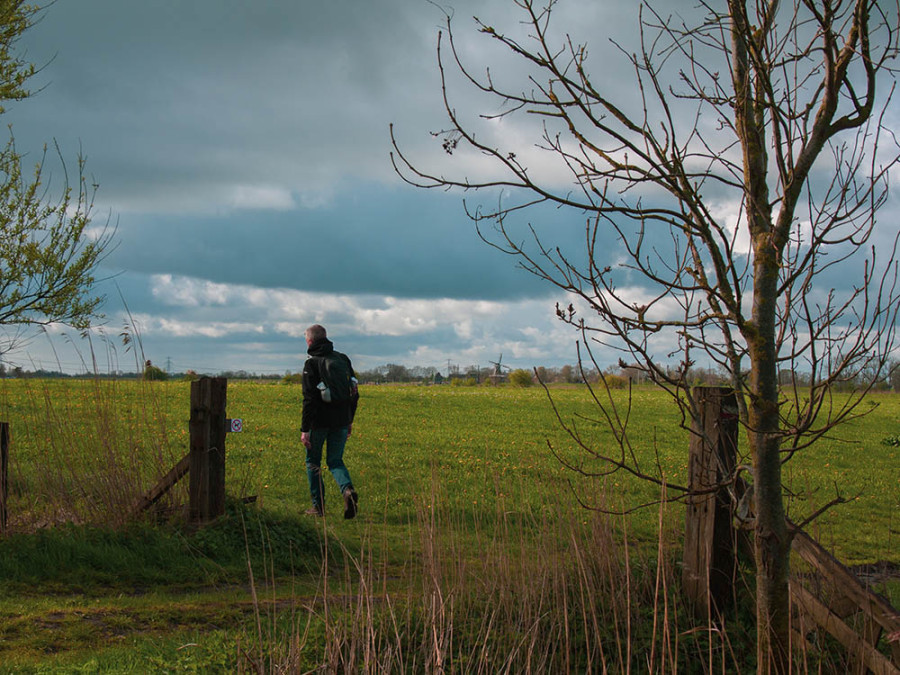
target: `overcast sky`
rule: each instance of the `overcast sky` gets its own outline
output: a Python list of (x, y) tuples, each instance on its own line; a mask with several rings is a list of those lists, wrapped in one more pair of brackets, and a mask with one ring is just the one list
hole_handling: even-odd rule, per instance
[[(445, 127), (435, 50), (444, 11), (429, 0), (153, 0), (57, 0), (20, 42), (28, 59), (43, 68), (30, 83), (34, 96), (9, 106), (3, 122), (12, 126), (18, 148), (38, 158), (43, 143), (58, 143), (71, 172), (80, 150), (87, 159), (87, 174), (99, 185), (93, 221), (116, 226), (115, 247), (103, 263), (107, 345), (95, 348), (102, 369), (134, 370), (135, 353), (126, 353), (117, 336), (128, 321), (122, 298), (140, 332), (143, 357), (171, 370), (282, 372), (300, 370), (305, 354), (302, 331), (313, 322), (324, 324), (339, 348), (350, 355), (359, 370), (393, 362), (447, 369), (447, 364), (487, 366), (501, 354), (510, 367), (556, 366), (575, 362), (575, 335), (555, 318), (555, 303), (567, 299), (516, 267), (515, 261), (483, 243), (464, 211), (462, 194), (418, 190), (398, 180), (389, 162), (391, 122), (406, 152), (427, 162), (441, 154), (440, 143), (428, 133)], [(597, 46), (598, 78), (615, 87), (634, 87), (627, 78), (618, 78), (608, 39), (636, 35), (635, 3), (562, 0), (557, 13), (558, 25)], [(475, 32), (471, 15), (514, 29), (519, 18), (510, 0), (451, 0), (447, 5), (467, 55), (477, 60), (489, 54), (485, 38)], [(91, 347), (52, 331), (52, 341), (42, 336), (4, 360), (26, 366), (79, 371)], [(562, 239), (583, 236), (583, 218), (558, 212), (546, 218), (569, 228)]]

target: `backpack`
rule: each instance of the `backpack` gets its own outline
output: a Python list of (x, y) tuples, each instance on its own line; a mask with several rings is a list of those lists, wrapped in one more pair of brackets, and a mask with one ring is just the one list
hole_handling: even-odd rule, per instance
[(357, 384), (349, 360), (346, 356), (338, 352), (334, 352), (330, 355), (325, 357), (317, 357), (319, 364), (319, 372), (321, 379), (318, 387), (322, 400), (327, 403), (349, 401), (356, 392)]

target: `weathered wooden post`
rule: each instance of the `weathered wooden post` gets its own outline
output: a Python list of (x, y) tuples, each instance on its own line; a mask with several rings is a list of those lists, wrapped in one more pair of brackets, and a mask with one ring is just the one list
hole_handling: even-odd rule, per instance
[(732, 476), (736, 465), (738, 430), (737, 400), (732, 389), (720, 387), (695, 387), (692, 393), (700, 411), (700, 419), (695, 421), (692, 428), (688, 469), (690, 489), (694, 492), (687, 501), (685, 538), (683, 562), (683, 585), (685, 594), (699, 615), (711, 618), (723, 609), (732, 592), (737, 567), (736, 550), (736, 534), (732, 525), (733, 505), (727, 489), (714, 489)]
[(8, 474), (9, 452), (10, 434), (8, 422), (0, 422), (0, 534), (6, 531), (8, 520)]
[(225, 505), (225, 469), (226, 395), (227, 379), (220, 377), (203, 377), (191, 383), (190, 452), (189, 518), (194, 522), (208, 522), (223, 514)]

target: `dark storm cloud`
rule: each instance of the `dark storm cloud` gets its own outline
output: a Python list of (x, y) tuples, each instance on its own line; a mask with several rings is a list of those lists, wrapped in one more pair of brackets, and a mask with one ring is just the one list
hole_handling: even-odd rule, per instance
[(107, 261), (107, 266), (146, 273), (165, 273), (197, 277), (221, 283), (249, 284), (264, 287), (340, 293), (378, 294), (405, 297), (447, 297), (477, 299), (522, 298), (547, 291), (536, 278), (515, 266), (514, 260), (480, 241), (458, 198), (364, 187), (339, 196), (340, 206), (284, 211), (240, 211), (216, 217), (130, 216), (120, 223), (121, 243)]
[[(45, 66), (32, 82), (36, 96), (9, 108), (20, 145), (33, 148), (56, 138), (69, 156), (82, 146), (89, 158), (89, 170), (102, 184), (101, 201), (118, 212), (211, 211), (235, 185), (276, 185), (307, 198), (325, 195), (334, 182), (351, 178), (389, 180), (387, 124), (394, 122), (419, 142), (444, 123), (435, 56), (436, 35), (444, 13), (428, 0), (386, 0), (375, 3), (335, 0), (328, 2), (191, 0), (142, 3), (113, 0), (57, 0), (22, 40), (28, 59)], [(516, 17), (507, 0), (460, 1), (449, 7), (462, 34), (472, 37), (474, 59), (490, 41), (472, 31), (471, 13), (487, 18)], [(587, 25), (601, 12), (592, 2), (584, 13), (581, 2), (560, 6), (560, 15), (577, 11)]]
[[(435, 16), (434, 8), (425, 3), (285, 2), (232, 2), (208, 1), (144, 3), (60, 0), (47, 10), (41, 22), (22, 38), (29, 59), (46, 66), (33, 80), (36, 96), (10, 109), (19, 142), (33, 147), (54, 137), (68, 150), (80, 142), (91, 159), (90, 167), (104, 186), (102, 197), (121, 211), (171, 209), (182, 202), (196, 209), (210, 208), (201, 201), (212, 185), (276, 181), (293, 186), (308, 180), (316, 184), (342, 175), (371, 172), (373, 163), (386, 164), (387, 121), (411, 105), (391, 105), (421, 95), (427, 60), (409, 55), (432, 52), (433, 33), (422, 30), (422, 14)], [(195, 184), (195, 202), (185, 200), (178, 187)], [(165, 203), (168, 188), (176, 194), (171, 203)]]
[[(132, 3), (109, 0), (58, 0), (22, 40), (29, 59), (47, 66), (34, 78), (35, 96), (10, 108), (18, 145), (33, 152), (54, 138), (71, 164), (80, 147), (86, 155), (88, 176), (99, 183), (96, 214), (118, 218), (120, 247), (113, 260), (130, 269), (196, 275), (197, 265), (212, 271), (209, 278), (296, 288), (354, 290), (455, 297), (519, 297), (535, 288), (474, 236), (459, 205), (444, 195), (400, 188), (389, 162), (388, 123), (395, 122), (409, 140), (404, 148), (415, 153), (422, 143), (439, 148), (427, 132), (443, 125), (434, 49), (443, 13), (430, 1), (245, 2), (204, 0)], [(471, 30), (471, 12), (488, 18), (512, 14), (507, 1), (455, 2), (451, 8), (461, 29)], [(350, 259), (349, 274), (337, 278), (332, 263), (319, 254), (297, 271), (289, 260), (314, 243), (323, 252), (332, 243)], [(238, 266), (232, 258), (235, 248), (243, 252)], [(597, 17), (595, 7), (581, 18)]]

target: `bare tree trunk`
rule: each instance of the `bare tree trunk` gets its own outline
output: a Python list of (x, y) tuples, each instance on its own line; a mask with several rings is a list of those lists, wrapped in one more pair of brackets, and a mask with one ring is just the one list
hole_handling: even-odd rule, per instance
[[(780, 443), (777, 433), (777, 401), (761, 396), (750, 404), (751, 434), (751, 444), (754, 456), (756, 508), (755, 547), (757, 619), (757, 652), (759, 673), (787, 673), (790, 665), (789, 639), (789, 602), (788, 585), (790, 544), (786, 524), (781, 483)], [(754, 369), (753, 380), (759, 378), (764, 390), (766, 380), (775, 381), (774, 371), (763, 365)]]
[(747, 331), (751, 367), (749, 389), (751, 399), (748, 406), (749, 435), (755, 476), (756, 516), (755, 541), (758, 673), (788, 673), (790, 668), (789, 619), (790, 604), (788, 586), (790, 542), (788, 537), (781, 478), (781, 445), (777, 355), (775, 345), (777, 294), (780, 256), (767, 231), (756, 230), (754, 283), (751, 325)]
[(790, 663), (789, 640), (789, 597), (788, 592), (789, 550), (782, 492), (781, 476), (776, 337), (776, 320), (779, 274), (782, 252), (776, 241), (766, 180), (767, 164), (765, 116), (761, 114), (760, 84), (752, 72), (750, 52), (761, 50), (754, 38), (744, 3), (732, 0), (729, 4), (732, 21), (732, 77), (735, 94), (735, 127), (742, 146), (747, 218), (754, 248), (753, 303), (750, 322), (743, 327), (751, 369), (749, 386), (748, 429), (755, 476), (756, 512), (755, 546), (757, 617), (757, 653), (759, 673), (788, 673)]
[(757, 645), (758, 673), (786, 673), (790, 671), (789, 616), (790, 606), (788, 588), (789, 560), (789, 543), (780, 487), (777, 482), (781, 473), (778, 442), (760, 435), (756, 438), (758, 458), (756, 464), (756, 470), (761, 479), (757, 481), (757, 520), (755, 534), (756, 589), (757, 611)]

